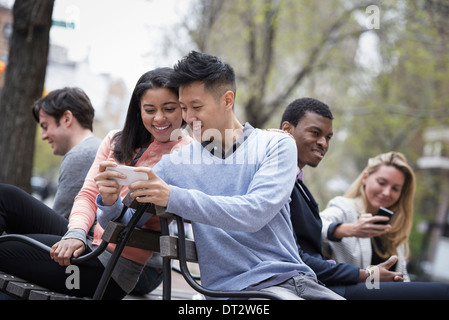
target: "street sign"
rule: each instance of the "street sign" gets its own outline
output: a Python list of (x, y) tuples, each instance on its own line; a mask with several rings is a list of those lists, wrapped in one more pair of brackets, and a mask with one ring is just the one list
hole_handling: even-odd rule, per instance
[(57, 20), (53, 20), (52, 22), (52, 26), (62, 27), (64, 28), (75, 29), (75, 23), (73, 22), (69, 22)]

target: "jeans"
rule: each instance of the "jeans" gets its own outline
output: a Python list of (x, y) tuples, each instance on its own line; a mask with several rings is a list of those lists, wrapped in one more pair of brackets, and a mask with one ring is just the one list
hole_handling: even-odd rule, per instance
[(434, 282), (382, 282), (378, 283), (378, 288), (368, 288), (365, 282), (354, 285), (345, 286), (345, 292), (344, 297), (349, 300), (449, 300), (449, 284)]
[(163, 275), (162, 271), (150, 266), (145, 266), (134, 289), (132, 290), (131, 294), (140, 295), (144, 295), (150, 293), (160, 285), (163, 279)]
[(314, 277), (310, 275), (299, 275), (293, 277), (286, 281), (278, 285), (262, 289), (260, 291), (267, 291), (276, 294), (281, 298), (285, 300), (345, 300), (345, 299), (324, 286), (318, 283)]

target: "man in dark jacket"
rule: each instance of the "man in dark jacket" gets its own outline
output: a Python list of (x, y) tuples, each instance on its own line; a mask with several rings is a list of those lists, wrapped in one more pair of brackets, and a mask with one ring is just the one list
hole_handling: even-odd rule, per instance
[[(322, 223), (319, 213), (318, 205), (302, 180), (302, 171), (305, 166), (316, 167), (326, 154), (333, 134), (332, 122), (333, 116), (327, 105), (315, 99), (309, 98), (304, 98), (293, 101), (284, 112), (281, 123), (282, 130), (289, 132), (296, 141), (297, 149), (298, 177), (291, 195), (290, 209), (291, 213), (291, 219), (300, 255), (303, 261), (311, 267), (319, 280), (332, 290), (347, 299), (447, 299), (447, 287), (439, 283), (403, 282), (402, 274), (388, 270), (397, 262), (397, 257), (393, 256), (384, 263), (364, 269), (348, 264), (329, 261), (323, 257), (321, 248), (322, 244), (322, 239), (321, 235)], [(432, 292), (436, 296), (430, 297), (428, 292)]]

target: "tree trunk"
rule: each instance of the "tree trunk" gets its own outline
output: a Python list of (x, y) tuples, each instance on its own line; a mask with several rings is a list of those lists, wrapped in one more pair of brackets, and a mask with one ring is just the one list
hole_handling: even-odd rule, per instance
[(54, 0), (16, 0), (13, 9), (14, 22), (10, 45), (9, 60), (5, 76), (5, 84), (0, 97), (0, 182), (16, 185), (28, 192), (31, 192), (30, 181), (32, 171), (36, 123), (31, 112), (32, 103), (42, 96), (45, 78), (49, 46), (49, 33), (51, 26)]

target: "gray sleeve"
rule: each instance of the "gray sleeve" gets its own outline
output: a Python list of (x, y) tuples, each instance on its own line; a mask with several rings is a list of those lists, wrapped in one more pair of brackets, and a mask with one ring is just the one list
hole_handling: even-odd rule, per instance
[(63, 240), (68, 239), (77, 239), (83, 242), (86, 247), (87, 245), (86, 234), (84, 230), (82, 229), (71, 229), (66, 232), (66, 233), (62, 238)]
[(55, 197), (53, 205), (54, 210), (67, 218), (70, 214), (74, 200), (82, 187), (86, 176), (95, 158), (98, 146), (97, 144), (90, 144), (81, 143), (66, 154), (63, 159), (60, 167), (57, 191)]
[(75, 198), (83, 185), (85, 177), (91, 165), (90, 159), (87, 159), (83, 153), (70, 153), (65, 155), (61, 164), (59, 175), (57, 191), (54, 200), (53, 209), (57, 212), (66, 217), (69, 215)]

